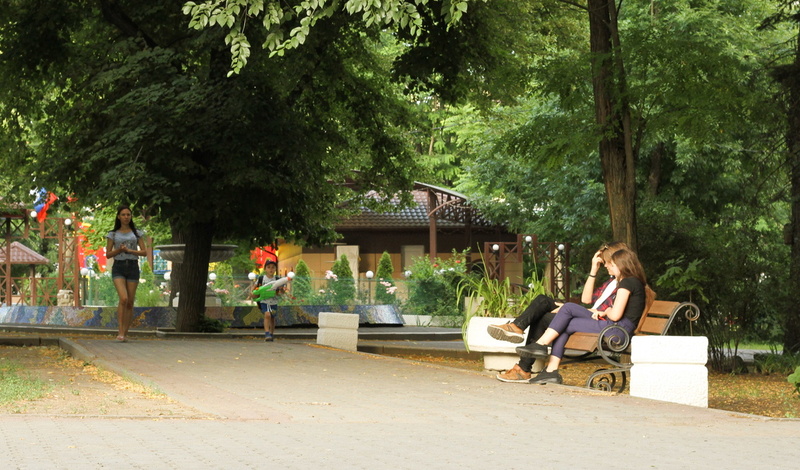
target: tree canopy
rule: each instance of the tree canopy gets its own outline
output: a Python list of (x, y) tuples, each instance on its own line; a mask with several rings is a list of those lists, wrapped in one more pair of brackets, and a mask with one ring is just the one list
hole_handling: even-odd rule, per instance
[[(222, 30), (187, 30), (185, 16), (169, 2), (101, 0), (95, 4), (76, 0), (6, 2), (0, 14), (0, 66), (3, 78), (0, 100), (6, 143), (4, 161), (36, 179), (36, 184), (74, 193), (84, 205), (123, 201), (147, 207), (148, 212), (170, 221), (174, 242), (188, 244), (183, 270), (178, 328), (191, 329), (201, 313), (208, 249), (213, 239), (250, 239), (255, 245), (273, 241), (278, 235), (314, 245), (335, 241), (334, 224), (343, 215), (375, 200), (360, 198), (370, 191), (386, 197), (410, 188), (418, 167), (407, 134), (418, 123), (389, 66), (414, 48), (405, 47), (386, 62), (380, 26), (348, 14), (320, 16), (300, 48), (271, 56), (267, 51), (255, 50), (249, 55), (247, 68), (226, 79), (230, 61)], [(430, 60), (426, 56), (404, 62), (415, 69), (402, 77), (452, 90), (451, 97), (482, 94), (478, 74), (463, 74), (461, 79), (433, 80), (432, 69), (445, 60), (465, 66), (467, 54), (480, 55), (486, 45), (475, 39), (463, 52)], [(256, 29), (250, 35), (263, 42), (270, 33)], [(434, 30), (446, 29), (445, 23), (432, 20)], [(17, 185), (33, 184), (20, 176)], [(495, 56), (485, 52), (485, 61)]]

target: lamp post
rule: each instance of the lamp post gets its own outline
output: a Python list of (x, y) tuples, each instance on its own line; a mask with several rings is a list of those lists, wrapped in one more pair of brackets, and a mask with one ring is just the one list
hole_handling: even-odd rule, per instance
[(88, 290), (87, 285), (88, 279), (87, 279), (90, 272), (88, 268), (84, 267), (80, 269), (81, 281), (81, 305), (84, 306), (87, 304)]
[(374, 272), (370, 270), (369, 270), (365, 273), (366, 279), (367, 277), (368, 293), (368, 298), (369, 304), (372, 304), (372, 293), (371, 282), (374, 276)]

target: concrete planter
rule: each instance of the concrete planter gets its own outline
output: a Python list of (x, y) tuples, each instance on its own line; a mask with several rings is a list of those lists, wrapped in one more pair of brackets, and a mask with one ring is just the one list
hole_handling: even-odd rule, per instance
[[(495, 324), (499, 324), (512, 320), (508, 318), (476, 317), (471, 317), (467, 326), (465, 340), (467, 348), (471, 351), (483, 352), (484, 368), (487, 370), (494, 370), (498, 371), (511, 369), (518, 361), (520, 357), (515, 353), (515, 348), (525, 343), (513, 343), (497, 340), (491, 337), (487, 331), (487, 326)], [(527, 338), (528, 330), (525, 329), (525, 334)]]
[(708, 346), (708, 338), (703, 336), (694, 337), (680, 336), (634, 336), (632, 340), (631, 357), (633, 364), (631, 371), (630, 395), (640, 397), (706, 408), (708, 404), (708, 371), (706, 367)]
[(346, 313), (320, 312), (318, 319), (317, 343), (321, 345), (352, 351), (357, 351), (359, 316), (356, 314)]

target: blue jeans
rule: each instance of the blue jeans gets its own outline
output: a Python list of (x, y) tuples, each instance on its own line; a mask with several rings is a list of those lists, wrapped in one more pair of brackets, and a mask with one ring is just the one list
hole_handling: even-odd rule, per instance
[(623, 318), (617, 322), (605, 319), (599, 320), (592, 319), (592, 312), (586, 308), (580, 305), (572, 303), (564, 304), (548, 327), (555, 330), (560, 334), (553, 343), (551, 354), (556, 357), (562, 358), (565, 350), (565, 345), (571, 334), (576, 332), (599, 333), (608, 326), (616, 324), (620, 326), (630, 334), (632, 334), (636, 327), (630, 320)]

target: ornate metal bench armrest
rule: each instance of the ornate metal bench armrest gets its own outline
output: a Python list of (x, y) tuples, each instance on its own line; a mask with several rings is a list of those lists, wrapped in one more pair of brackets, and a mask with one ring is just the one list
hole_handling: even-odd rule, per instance
[(614, 324), (603, 329), (598, 336), (597, 351), (600, 356), (607, 362), (618, 367), (627, 367), (627, 364), (623, 364), (617, 360), (620, 354), (624, 353), (629, 347), (631, 339), (631, 335), (621, 326)]
[[(693, 336), (693, 331), (692, 327), (694, 323), (699, 319), (700, 315), (700, 311), (699, 307), (695, 304), (691, 302), (683, 302), (677, 307), (677, 311), (684, 310), (684, 316), (689, 323), (689, 328), (690, 336)], [(666, 335), (666, 329), (665, 332)]]

